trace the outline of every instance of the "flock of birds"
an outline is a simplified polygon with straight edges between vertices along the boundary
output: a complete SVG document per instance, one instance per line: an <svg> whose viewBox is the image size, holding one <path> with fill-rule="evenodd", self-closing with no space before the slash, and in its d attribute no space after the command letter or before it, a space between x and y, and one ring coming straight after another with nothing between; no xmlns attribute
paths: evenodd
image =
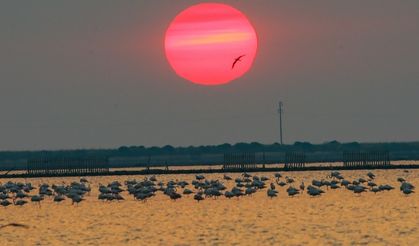
<svg viewBox="0 0 419 246"><path fill-rule="evenodd" d="M125 191L135 199L144 202L153 197L159 192L161 192L172 200L176 200L186 196L193 196L193 199L199 202L206 199L222 197L231 198L245 196L251 196L252 194L266 189L267 196L271 198L277 197L279 188L287 186L286 191L289 197L293 197L306 191L308 195L313 197L319 196L327 190L332 190L344 188L356 194L367 192L374 192L374 193L393 190L393 186L386 184L375 184L375 176L372 172L368 172L364 179L363 177L350 181L344 178L340 172L334 171L324 179L318 180L314 179L308 186L303 182L297 184L294 178L286 176L284 177L279 173L275 173L272 179L265 176L258 176L247 173L243 173L238 177L234 179L230 176L224 174L223 181L206 179L204 175L196 175L191 184L183 180L171 180L166 183L157 180L156 176L152 176L140 181L134 180L126 180L123 186L119 181L114 181L106 185L99 184L98 191L98 199L103 201L124 200L126 199L120 194ZM59 203L65 200L71 200L72 204L77 204L85 200L85 196L90 194L91 190L89 181L85 178L81 178L79 182L73 182L68 185L63 184L59 185L51 185L44 183L39 185L37 194L32 194L36 188L30 183L12 182L10 181L4 184L0 184L0 205L4 207L11 205L22 206L29 202L40 204L45 199L52 199L54 202ZM403 194L408 195L414 192L415 187L403 178L398 178L397 181L400 182L400 190ZM229 189L223 184L226 182L234 182L233 188Z"/></svg>

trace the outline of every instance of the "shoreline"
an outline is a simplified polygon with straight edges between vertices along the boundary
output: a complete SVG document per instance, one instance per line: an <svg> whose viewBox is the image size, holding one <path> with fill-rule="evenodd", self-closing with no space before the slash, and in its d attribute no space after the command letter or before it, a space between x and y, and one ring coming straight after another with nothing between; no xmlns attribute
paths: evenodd
<svg viewBox="0 0 419 246"><path fill-rule="evenodd" d="M273 172L318 171L347 170L375 170L379 169L383 170L402 169L419 169L419 164L400 164L398 165L391 165L379 166L375 165L353 166L327 166L323 165L300 167L293 168L277 167L246 168L233 168L225 169L221 168L213 169L209 168L203 169L154 169L132 170L115 170L107 172L87 173L74 173L34 174L22 173L0 174L0 179L25 178L57 177L102 176L118 176L141 175L153 175L176 174L190 174L213 173L231 173L254 172Z"/></svg>

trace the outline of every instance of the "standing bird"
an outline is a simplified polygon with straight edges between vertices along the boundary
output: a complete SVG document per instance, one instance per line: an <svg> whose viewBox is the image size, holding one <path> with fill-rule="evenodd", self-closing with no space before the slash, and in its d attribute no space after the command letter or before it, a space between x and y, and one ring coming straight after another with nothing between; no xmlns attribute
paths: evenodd
<svg viewBox="0 0 419 246"><path fill-rule="evenodd" d="M224 195L225 195L225 197L230 199L231 198L235 196L235 194L234 193L230 191L226 191Z"/></svg>
<svg viewBox="0 0 419 246"><path fill-rule="evenodd" d="M382 191L377 187L372 187L371 190L372 192L376 193Z"/></svg>
<svg viewBox="0 0 419 246"><path fill-rule="evenodd" d="M56 195L53 200L54 202L58 203L66 199L65 198L65 197L61 195Z"/></svg>
<svg viewBox="0 0 419 246"><path fill-rule="evenodd" d="M275 186L274 183L271 183L270 186L272 190L275 190Z"/></svg>
<svg viewBox="0 0 419 246"><path fill-rule="evenodd" d="M237 62L241 61L241 58L245 56L246 55L242 55L236 58L235 59L232 65L232 68L233 70Z"/></svg>
<svg viewBox="0 0 419 246"><path fill-rule="evenodd" d="M198 202L205 199L204 198L202 195L202 193L198 193L194 195L194 200L197 200Z"/></svg>
<svg viewBox="0 0 419 246"><path fill-rule="evenodd" d="M359 185L355 185L357 186L354 186L353 192L357 194L359 194L366 191L367 189L366 187Z"/></svg>
<svg viewBox="0 0 419 246"><path fill-rule="evenodd" d="M31 197L31 202L37 202L39 205L40 207L40 203L44 198L43 197L38 195L35 195Z"/></svg>
<svg viewBox="0 0 419 246"><path fill-rule="evenodd" d="M18 206L22 206L28 202L24 200L17 200L13 203Z"/></svg>
<svg viewBox="0 0 419 246"><path fill-rule="evenodd" d="M405 188L407 189L403 189L402 192L406 195L408 195L415 192L411 189Z"/></svg>
<svg viewBox="0 0 419 246"><path fill-rule="evenodd" d="M193 193L193 191L189 189L184 189L183 194L188 195Z"/></svg>
<svg viewBox="0 0 419 246"><path fill-rule="evenodd" d="M267 196L271 198L276 197L278 192L278 191L270 189L268 189L267 192Z"/></svg>
<svg viewBox="0 0 419 246"><path fill-rule="evenodd" d="M320 189L310 185L307 188L307 193L311 196L320 196L322 192L323 194L324 192L324 191Z"/></svg>
<svg viewBox="0 0 419 246"><path fill-rule="evenodd" d="M179 194L175 192L171 192L169 195L170 199L174 200L175 202L178 198L179 199L182 197L181 194Z"/></svg>
<svg viewBox="0 0 419 246"><path fill-rule="evenodd" d="M368 172L367 175L370 179L374 179L375 177L375 176L372 172Z"/></svg>
<svg viewBox="0 0 419 246"><path fill-rule="evenodd" d="M81 196L77 195L75 195L71 197L72 202L72 206L75 202L77 205L83 200L84 200Z"/></svg>
<svg viewBox="0 0 419 246"><path fill-rule="evenodd" d="M415 187L411 184L407 182L403 182L400 187L400 189L401 191L406 189L413 190Z"/></svg>
<svg viewBox="0 0 419 246"><path fill-rule="evenodd" d="M286 189L288 190L286 190L289 196L293 197L295 195L299 194L299 190L298 190L295 188L291 186L288 188Z"/></svg>
<svg viewBox="0 0 419 246"><path fill-rule="evenodd" d="M2 200L0 203L1 206L6 207L12 204L10 201L6 200Z"/></svg>
<svg viewBox="0 0 419 246"><path fill-rule="evenodd" d="M227 180L232 180L232 178L230 176L226 175L224 175L224 179Z"/></svg>
<svg viewBox="0 0 419 246"><path fill-rule="evenodd" d="M303 192L305 188L305 186L303 180L302 183L300 184L300 188Z"/></svg>
<svg viewBox="0 0 419 246"><path fill-rule="evenodd" d="M196 179L198 180L202 180L206 178L202 175L196 175Z"/></svg>
<svg viewBox="0 0 419 246"><path fill-rule="evenodd" d="M373 183L375 182L369 181L368 184L368 186L373 187L377 186L377 184Z"/></svg>
<svg viewBox="0 0 419 246"><path fill-rule="evenodd" d="M286 182L290 184L294 182L294 179L290 177L286 177Z"/></svg>

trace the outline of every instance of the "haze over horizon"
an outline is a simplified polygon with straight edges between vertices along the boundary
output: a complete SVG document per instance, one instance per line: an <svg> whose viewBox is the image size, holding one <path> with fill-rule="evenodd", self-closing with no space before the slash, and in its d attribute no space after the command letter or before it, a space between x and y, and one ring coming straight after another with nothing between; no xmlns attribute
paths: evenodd
<svg viewBox="0 0 419 246"><path fill-rule="evenodd" d="M317 143L333 140L349 142L419 141L419 136L419 28L419 1L374 0L297 2L287 1L222 1L240 10L250 19L258 34L259 48L253 67L245 76L226 85L209 87L197 85L178 77L172 70L164 55L164 36L169 23L179 12L198 1L152 1L106 1L100 0L59 2L50 0L41 2L3 1L0 5L0 121L0 150L78 149L83 148L112 148L126 145L163 146L167 144L175 146L204 145L257 141L263 143L279 142L278 100L284 101L284 142L306 141Z"/></svg>

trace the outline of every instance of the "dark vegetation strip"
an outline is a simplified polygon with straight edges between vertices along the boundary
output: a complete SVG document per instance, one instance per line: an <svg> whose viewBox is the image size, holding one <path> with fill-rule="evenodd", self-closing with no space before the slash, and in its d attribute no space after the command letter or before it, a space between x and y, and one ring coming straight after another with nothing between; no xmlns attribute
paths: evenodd
<svg viewBox="0 0 419 246"><path fill-rule="evenodd" d="M93 149L38 151L0 151L0 160L15 160L37 158L84 158L93 156L97 158L130 157L172 155L190 155L221 154L233 152L303 152L307 153L320 152L335 152L358 151L382 151L410 153L414 153L419 152L419 142L385 143L361 143L355 142L345 143L341 143L337 141L332 141L321 144L314 144L307 142L296 142L292 144L281 145L277 143L271 144L262 144L257 142L232 144L226 143L218 145L188 146L190 147L175 147L168 145L162 147L128 146L124 146L114 149Z"/></svg>

